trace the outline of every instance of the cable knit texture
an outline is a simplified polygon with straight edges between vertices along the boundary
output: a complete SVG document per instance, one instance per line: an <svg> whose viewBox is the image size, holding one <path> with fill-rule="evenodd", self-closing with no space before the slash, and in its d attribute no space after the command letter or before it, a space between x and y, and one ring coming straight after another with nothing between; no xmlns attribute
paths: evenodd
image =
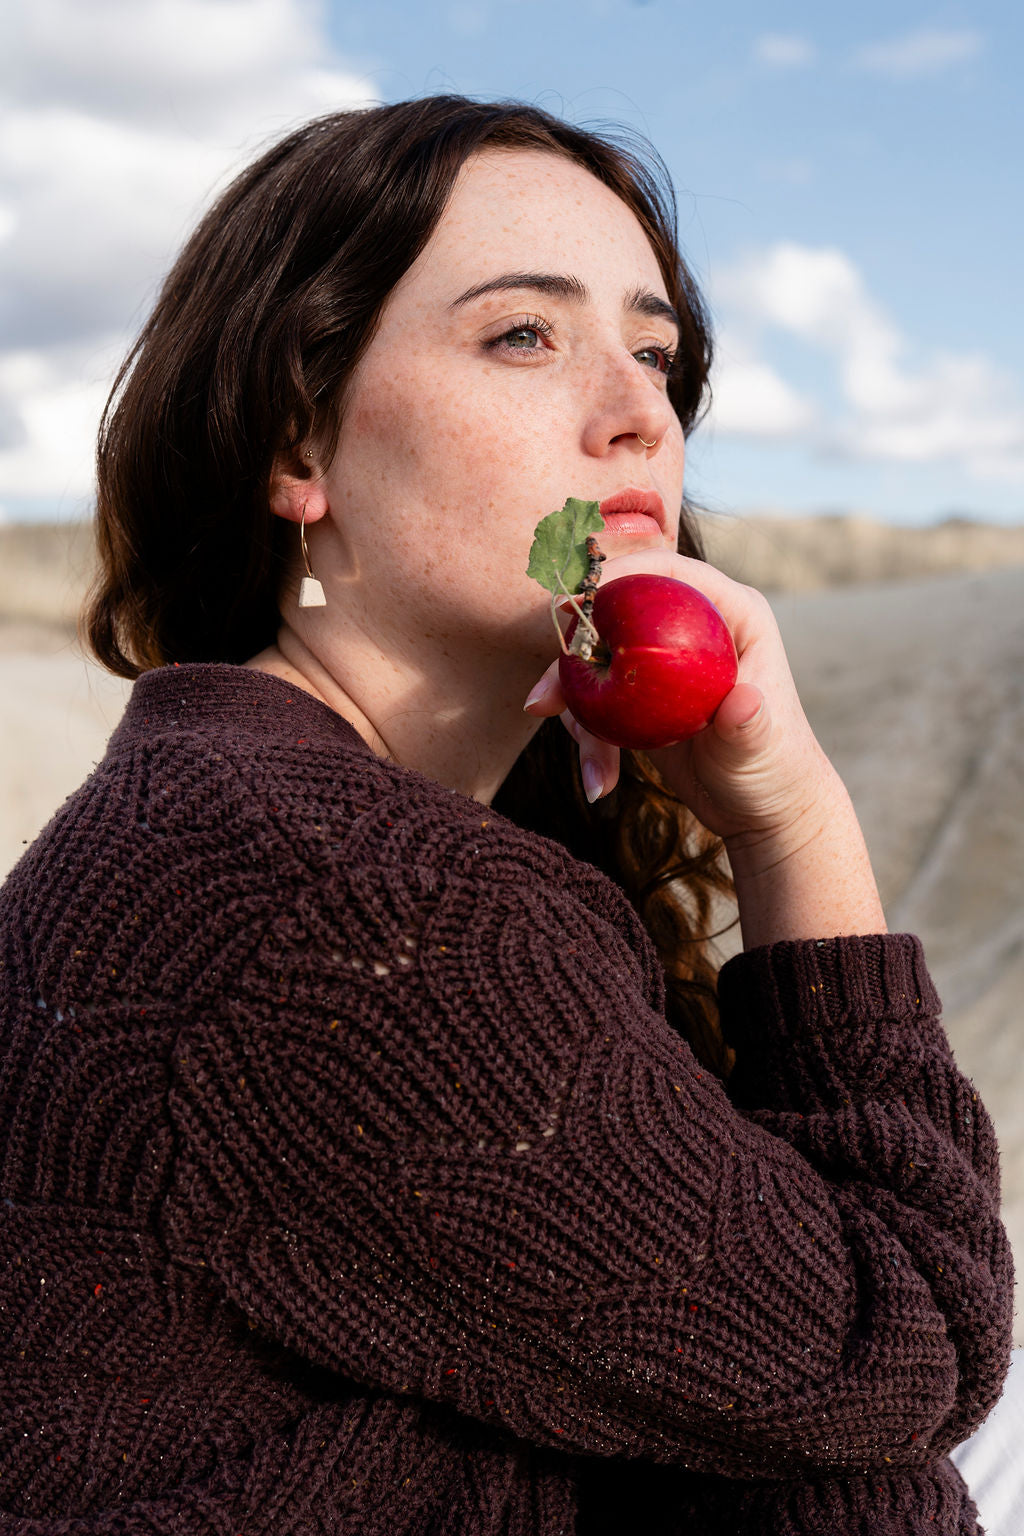
<svg viewBox="0 0 1024 1536"><path fill-rule="evenodd" d="M947 1455L996 1400L1010 1353L1011 1264L997 1213L997 1154L988 1117L952 1060L917 941L907 936L780 944L733 959L721 974L722 1020L739 1061L727 1093L666 1023L657 958L634 911L611 880L479 804L373 755L340 717L283 681L231 666L184 666L145 674L102 763L17 866L0 902L0 1173L2 1202L0 1533L417 1536L694 1536L965 1536L978 1530L973 1506Z"/></svg>

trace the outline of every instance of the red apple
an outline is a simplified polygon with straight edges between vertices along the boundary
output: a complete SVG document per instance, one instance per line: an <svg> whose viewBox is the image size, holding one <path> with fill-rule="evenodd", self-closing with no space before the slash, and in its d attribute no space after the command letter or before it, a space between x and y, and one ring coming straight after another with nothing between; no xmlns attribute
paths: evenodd
<svg viewBox="0 0 1024 1536"><path fill-rule="evenodd" d="M732 637L718 609L696 588L668 576L633 574L613 580L597 589L592 618L601 640L592 662L573 655L560 657L559 679L571 714L594 736L619 747L648 750L669 745L703 730L736 681L737 661ZM578 622L574 617L568 638Z"/></svg>

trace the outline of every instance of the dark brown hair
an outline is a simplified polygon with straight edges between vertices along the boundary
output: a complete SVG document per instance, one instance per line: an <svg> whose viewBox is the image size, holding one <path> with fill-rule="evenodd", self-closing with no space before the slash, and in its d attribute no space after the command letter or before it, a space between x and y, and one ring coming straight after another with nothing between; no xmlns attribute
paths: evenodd
<svg viewBox="0 0 1024 1536"><path fill-rule="evenodd" d="M278 597L295 531L269 511L269 486L274 459L301 443L316 442L321 461L328 461L338 438L347 381L370 342L389 294L425 246L443 213L463 162L483 148L537 149L565 156L594 174L628 204L648 236L682 327L678 366L669 382L670 399L686 431L696 422L706 398L712 344L704 307L676 243L674 199L665 169L652 153L573 126L533 106L437 96L316 119L281 140L238 177L205 216L173 267L147 323L118 374L99 429L96 522L100 572L83 619L88 642L101 663L126 678L170 661L244 661L272 643L279 625ZM643 759L630 757L611 809L591 811L581 793L569 737L545 726L502 790L501 809L561 840L620 879L661 950L676 1022L714 1057L714 968L703 940L713 893L725 886L714 845L659 783ZM700 553L692 518L684 513L679 547ZM566 820L551 826L549 810L557 782Z"/></svg>

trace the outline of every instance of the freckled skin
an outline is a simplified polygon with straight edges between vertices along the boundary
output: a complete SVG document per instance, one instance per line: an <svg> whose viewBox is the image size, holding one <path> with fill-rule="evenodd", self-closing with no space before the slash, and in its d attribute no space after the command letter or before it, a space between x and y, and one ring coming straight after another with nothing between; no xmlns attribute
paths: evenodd
<svg viewBox="0 0 1024 1536"><path fill-rule="evenodd" d="M630 210L590 175L557 157L538 153L500 152L480 156L467 167L434 239L391 296L373 345L356 373L335 463L329 475L333 516L350 564L366 591L381 595L373 615L380 628L406 637L430 615L467 640L504 635L530 615L537 653L550 660L553 635L544 597L524 573L534 526L570 494L601 497L632 483L654 486L676 513L682 494L683 436L659 379L633 359L636 344L652 340L652 321L623 314L623 296L639 283L667 297L652 250ZM494 293L452 313L451 299L497 271L571 272L587 284L595 300L587 312L533 292ZM537 313L557 328L540 363L484 353L480 338ZM669 439L650 468L635 437L634 419L648 412Z"/></svg>
<svg viewBox="0 0 1024 1536"><path fill-rule="evenodd" d="M638 314L628 301L639 288L668 299L655 256L635 216L592 175L555 154L506 150L483 153L466 164L433 238L387 300L378 331L351 380L337 451L325 472L272 499L275 511L295 519L304 500L311 562L329 597L316 620L288 618L280 645L295 670L370 737L400 759L481 796L497 787L536 725L522 715L522 700L558 648L546 593L525 574L536 522L573 495L599 500L631 487L658 491L668 512L666 533L606 539L608 553L675 544L683 481L684 439L653 350L674 348L678 338L670 320ZM585 304L531 290L503 290L451 307L466 291L503 273L558 273L586 286ZM442 704L447 735L459 721L458 740L446 745L433 722ZM515 327L534 347L494 346ZM466 783L466 742L481 771ZM263 656L256 664L281 671L280 658ZM636 434L659 445L649 454Z"/></svg>

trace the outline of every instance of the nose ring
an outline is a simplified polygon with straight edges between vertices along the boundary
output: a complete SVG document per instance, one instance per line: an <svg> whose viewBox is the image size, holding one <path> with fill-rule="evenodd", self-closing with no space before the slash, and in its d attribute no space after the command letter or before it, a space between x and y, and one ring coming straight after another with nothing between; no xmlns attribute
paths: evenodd
<svg viewBox="0 0 1024 1536"><path fill-rule="evenodd" d="M638 439L645 447L650 448L655 447L658 441L657 438L649 442L646 440L637 431L636 435Z"/></svg>

